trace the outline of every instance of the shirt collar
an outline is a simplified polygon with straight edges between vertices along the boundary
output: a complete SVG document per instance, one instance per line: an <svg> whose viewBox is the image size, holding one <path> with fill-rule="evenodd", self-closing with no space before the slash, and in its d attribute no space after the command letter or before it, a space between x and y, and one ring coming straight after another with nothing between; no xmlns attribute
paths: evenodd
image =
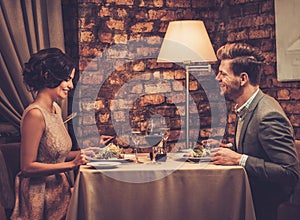
<svg viewBox="0 0 300 220"><path fill-rule="evenodd" d="M247 111L248 113L248 109L251 103L258 93L259 89L257 89L257 91L244 103L241 107L237 108L238 106L236 103L235 108L235 112L238 116L239 118L243 118L246 114Z"/></svg>

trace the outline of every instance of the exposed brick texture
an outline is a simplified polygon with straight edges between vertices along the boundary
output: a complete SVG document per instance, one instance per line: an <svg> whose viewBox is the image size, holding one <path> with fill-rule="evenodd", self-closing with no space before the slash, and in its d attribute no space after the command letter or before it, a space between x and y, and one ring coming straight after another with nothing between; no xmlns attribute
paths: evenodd
<svg viewBox="0 0 300 220"><path fill-rule="evenodd" d="M77 133L84 135L84 144L94 145L98 138L89 138L89 132L92 128L91 124L96 123L100 134L115 134L112 118L120 123L130 120L130 125L146 130L145 125L152 114L160 114L168 119L168 125L171 129L171 133L168 143L170 147L177 148L185 144L177 140L180 134L184 136L181 126L184 122L185 88L185 68L169 63L163 64L157 62L153 54L157 54L163 37L169 22L175 20L191 19L204 21L213 45L215 49L227 42L244 41L262 49L267 59L268 64L263 68L261 86L265 92L279 100L295 129L296 138L300 139L300 82L278 82L276 77L276 45L274 3L272 0L262 0L258 1L248 0L210 0L206 1L188 0L79 0L78 4L78 18L65 17L66 23L78 23L78 30L67 28L66 34L73 44L67 41L68 51L74 51L74 36L78 36L79 62L80 75L85 75L83 82L88 90L95 90L99 97L94 97L97 101L95 106L81 106L84 111L95 111L95 118L86 118L82 121L84 129ZM198 73L190 77L190 94L195 104L191 108L191 134L196 135L198 142L210 136L229 141L233 140L235 117L232 103L226 102L226 114L219 118L216 126L212 129L212 103L218 103L218 98L213 96L208 97L203 86L207 83L205 73ZM143 82L122 90L122 95L117 92L131 81L138 78L142 78ZM95 84L106 79L101 88L97 88ZM138 43L132 46L128 43L133 40ZM137 55L146 59L134 60ZM114 69L110 68L109 63L114 63ZM69 9L65 6L64 10L66 14ZM125 64L123 59L129 59ZM125 126L123 131L130 128ZM216 89L213 93L219 93ZM146 42L142 41L146 38Z"/></svg>

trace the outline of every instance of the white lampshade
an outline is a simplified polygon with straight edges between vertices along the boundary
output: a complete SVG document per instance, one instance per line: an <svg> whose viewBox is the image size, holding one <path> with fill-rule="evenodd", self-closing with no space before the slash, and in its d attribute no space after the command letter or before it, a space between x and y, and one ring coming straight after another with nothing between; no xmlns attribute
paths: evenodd
<svg viewBox="0 0 300 220"><path fill-rule="evenodd" d="M184 62L188 63L193 62L200 62L211 63L217 61L217 59L203 21L197 20L183 20L181 21L174 21L170 22L165 35L158 57L157 62L172 62L177 63Z"/></svg>

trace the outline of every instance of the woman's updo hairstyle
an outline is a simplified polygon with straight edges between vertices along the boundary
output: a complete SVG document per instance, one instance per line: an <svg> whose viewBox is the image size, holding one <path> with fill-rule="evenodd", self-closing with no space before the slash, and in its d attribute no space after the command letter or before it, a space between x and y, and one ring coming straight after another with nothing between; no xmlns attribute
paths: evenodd
<svg viewBox="0 0 300 220"><path fill-rule="evenodd" d="M44 88L54 88L60 85L61 81L68 80L71 73L75 66L70 57L62 52L59 48L49 48L47 49L43 49L32 55L28 62L26 62L23 71L23 77L24 81L28 86L30 91L38 91Z"/></svg>

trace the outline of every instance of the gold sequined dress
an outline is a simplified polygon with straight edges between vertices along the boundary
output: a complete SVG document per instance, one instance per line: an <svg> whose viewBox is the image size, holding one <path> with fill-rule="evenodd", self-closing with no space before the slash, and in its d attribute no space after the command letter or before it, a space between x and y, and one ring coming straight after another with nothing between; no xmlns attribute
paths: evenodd
<svg viewBox="0 0 300 220"><path fill-rule="evenodd" d="M11 219L46 220L57 220L64 219L69 203L71 195L70 185L66 176L65 173L59 173L54 175L39 177L22 177L22 175L18 175L15 182L16 198L14 210ZM51 113L36 104L29 105L24 111L21 122L21 126L24 117L29 110L36 108L42 112L45 122L45 130L41 139L38 150L37 161L44 163L57 163L64 162L71 149L72 142L62 120L60 107L55 103L56 113Z"/></svg>

